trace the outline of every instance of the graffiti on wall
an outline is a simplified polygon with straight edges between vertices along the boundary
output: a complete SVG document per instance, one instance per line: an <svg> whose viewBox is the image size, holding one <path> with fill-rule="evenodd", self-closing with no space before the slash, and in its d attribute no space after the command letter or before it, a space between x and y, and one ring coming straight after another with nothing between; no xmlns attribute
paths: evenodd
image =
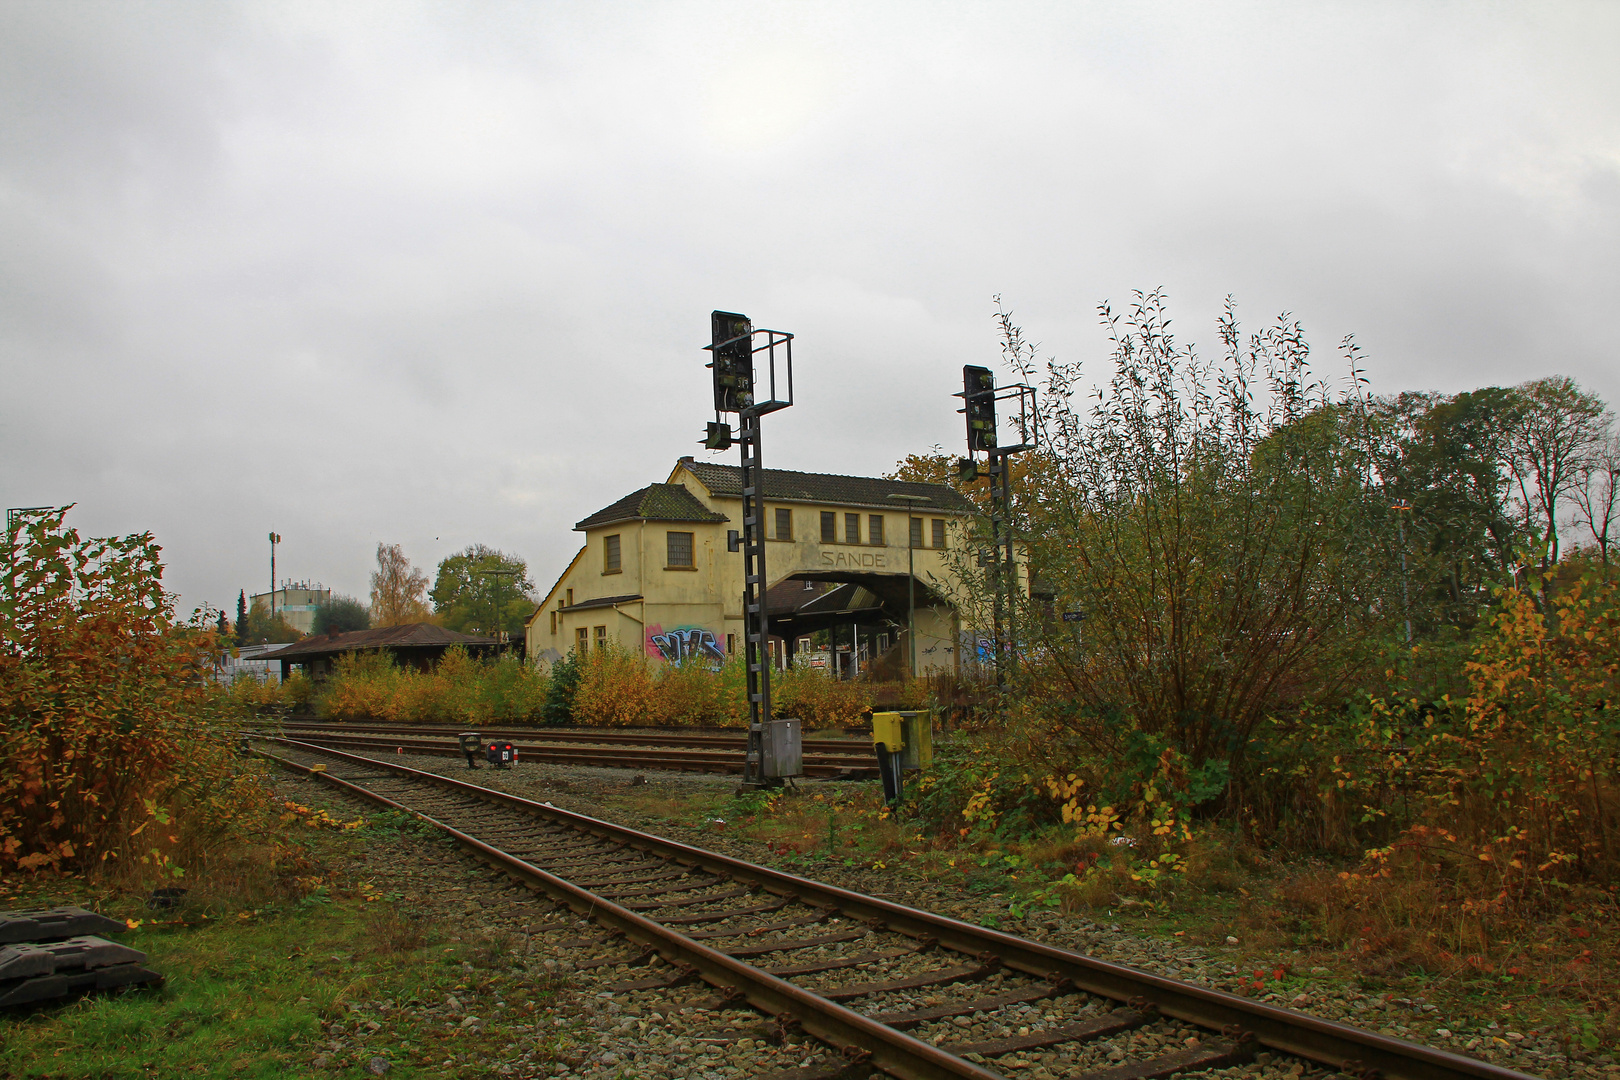
<svg viewBox="0 0 1620 1080"><path fill-rule="evenodd" d="M647 627L647 654L674 663L695 659L724 663L725 655L713 631L700 627L682 627L664 631L660 623Z"/></svg>

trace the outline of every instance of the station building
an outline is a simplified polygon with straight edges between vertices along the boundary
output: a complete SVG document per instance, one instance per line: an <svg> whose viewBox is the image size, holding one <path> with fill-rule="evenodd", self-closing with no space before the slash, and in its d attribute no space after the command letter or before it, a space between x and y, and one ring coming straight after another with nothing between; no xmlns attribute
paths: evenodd
<svg viewBox="0 0 1620 1080"><path fill-rule="evenodd" d="M959 673L980 636L972 630L962 570L972 554L965 549L977 508L949 485L766 469L761 483L766 542L768 621L776 663L785 665L818 631L829 631L835 667L848 676L880 662L897 677L909 666L908 603L915 604L916 674ZM672 662L694 656L718 660L743 649L743 555L728 549L728 532L742 529L741 467L682 457L666 480L634 491L575 524L585 542L526 625L527 655L544 664L612 642L625 649Z"/></svg>

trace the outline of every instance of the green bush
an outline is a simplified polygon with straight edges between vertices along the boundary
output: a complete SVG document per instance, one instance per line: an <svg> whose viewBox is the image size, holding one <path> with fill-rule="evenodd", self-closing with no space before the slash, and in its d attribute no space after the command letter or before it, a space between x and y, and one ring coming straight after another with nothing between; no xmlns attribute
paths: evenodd
<svg viewBox="0 0 1620 1080"><path fill-rule="evenodd" d="M579 657L576 652L572 652L552 666L548 687L541 709L541 719L544 724L556 726L573 723L573 707L581 676Z"/></svg>

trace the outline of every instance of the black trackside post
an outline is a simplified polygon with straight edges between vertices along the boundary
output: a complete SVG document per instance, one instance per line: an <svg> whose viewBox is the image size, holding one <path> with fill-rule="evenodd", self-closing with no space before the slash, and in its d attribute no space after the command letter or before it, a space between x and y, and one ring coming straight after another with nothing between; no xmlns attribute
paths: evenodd
<svg viewBox="0 0 1620 1080"><path fill-rule="evenodd" d="M1007 611L1007 670L1016 673L1017 656L1015 620L1017 603L1018 575L1015 557L1013 519L1011 500L1010 471L1010 458L1004 454L1001 458L1000 496L1000 515L1004 522Z"/></svg>
<svg viewBox="0 0 1620 1080"><path fill-rule="evenodd" d="M993 601L993 635L995 651L995 676L997 687L1004 685L1006 641L1004 626L1003 588L1005 577L1003 570L1001 538L1005 514L1005 502L1001 495L1000 481L1005 478L1007 461L992 450L988 458L991 481L991 524L992 528L991 569L994 590Z"/></svg>
<svg viewBox="0 0 1620 1080"><path fill-rule="evenodd" d="M1035 447L1035 389L1023 383L997 387L991 370L977 365L964 365L962 398L966 417L968 458L959 460L959 476L968 483L978 476L972 455L983 451L988 463L992 547L988 561L994 593L992 609L997 687L1004 686L1007 673L1016 669L1017 659L1016 617L1018 581L1010 473L1012 456ZM1012 446L1001 446L997 440L996 401L1016 400L1019 410L1015 422L1022 442ZM987 563L981 554L980 565Z"/></svg>
<svg viewBox="0 0 1620 1080"><path fill-rule="evenodd" d="M745 673L749 713L749 733L743 773L743 785L758 787L783 783L779 775L766 776L764 726L773 720L766 592L769 584L765 548L761 423L763 415L793 405L792 333L755 328L745 315L715 310L711 315L711 366L714 376L715 422L709 424L704 444L715 451L728 448L733 442L728 424L719 419L726 413L736 413L740 429L735 440L741 446L742 530L728 541L728 550L743 552L743 608ZM763 353L766 365L757 371L754 356ZM762 335L765 343L756 347L755 340Z"/></svg>
<svg viewBox="0 0 1620 1080"><path fill-rule="evenodd" d="M764 724L771 719L771 682L765 590L768 583L763 522L760 420L758 414L740 413L741 439L744 587L743 592L746 680L749 709L749 731L743 783L753 785L763 785Z"/></svg>

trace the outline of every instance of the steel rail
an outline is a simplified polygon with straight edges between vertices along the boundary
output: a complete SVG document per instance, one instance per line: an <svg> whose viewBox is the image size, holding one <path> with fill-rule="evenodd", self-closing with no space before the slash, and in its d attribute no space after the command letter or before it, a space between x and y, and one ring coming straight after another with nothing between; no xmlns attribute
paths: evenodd
<svg viewBox="0 0 1620 1080"><path fill-rule="evenodd" d="M515 742L520 760L597 767L635 767L687 771L738 773L742 771L742 758L735 752L625 747L549 747ZM406 739L364 735L330 735L322 733L304 736L302 741L324 746L385 751L403 749L410 753L431 756L462 758L463 753L458 747L420 739ZM875 760L862 756L849 755L837 757L805 755L802 765L806 777L833 778L875 771ZM261 732L254 732L255 737L270 737Z"/></svg>
<svg viewBox="0 0 1620 1080"><path fill-rule="evenodd" d="M477 728L484 738L528 739L547 743L626 743L644 746L663 746L736 750L746 747L746 732L710 729L686 732L663 729L565 729L530 727ZM455 736L476 726L418 725L335 721L331 722L285 721L264 726L288 735L298 732L330 732L334 734L408 736ZM806 753L839 753L860 752L869 749L870 743L859 739L807 736L801 742Z"/></svg>
<svg viewBox="0 0 1620 1080"><path fill-rule="evenodd" d="M1214 1030L1241 1029L1272 1049L1364 1077L1380 1076L1396 1080L1534 1080L1527 1074L1475 1059L1134 969L754 864L518 796L399 765L286 739L273 740L412 776L474 796L492 804L514 807L618 843L824 908L834 908L854 918L880 922L893 931L916 938L933 938L941 946L973 957L989 950L1007 966L1043 978L1066 977L1077 989L1121 1002L1147 1001L1166 1015Z"/></svg>
<svg viewBox="0 0 1620 1080"><path fill-rule="evenodd" d="M688 966L712 986L741 995L752 1006L781 1020L791 1016L807 1032L832 1046L862 1050L868 1064L906 1080L1006 1080L1001 1075L881 1023L734 958L606 899L418 810L342 778L272 754L268 758L433 825L497 869L524 882L574 910L653 949L673 964ZM397 765L354 759L370 766L379 765L435 781L445 779ZM483 789L451 780L452 785L474 793ZM525 809L544 808L536 802Z"/></svg>

